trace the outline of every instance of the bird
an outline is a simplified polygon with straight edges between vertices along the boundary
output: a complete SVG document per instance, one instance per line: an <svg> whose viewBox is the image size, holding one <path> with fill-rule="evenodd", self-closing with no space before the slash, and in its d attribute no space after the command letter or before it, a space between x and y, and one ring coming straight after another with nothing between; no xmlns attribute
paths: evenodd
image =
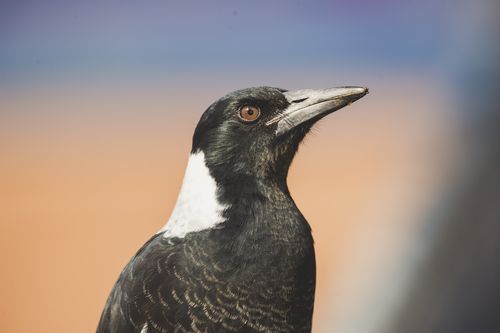
<svg viewBox="0 0 500 333"><path fill-rule="evenodd" d="M166 224L142 246L122 271L108 298L98 324L96 333L217 332L311 332L315 290L316 270L314 244L310 226L291 197L287 183L288 170L301 142L316 122L327 115L354 102L369 93L367 88L348 86L324 89L310 89L290 90L263 86L237 90L215 101L202 115L195 129L186 170L176 203Z"/></svg>

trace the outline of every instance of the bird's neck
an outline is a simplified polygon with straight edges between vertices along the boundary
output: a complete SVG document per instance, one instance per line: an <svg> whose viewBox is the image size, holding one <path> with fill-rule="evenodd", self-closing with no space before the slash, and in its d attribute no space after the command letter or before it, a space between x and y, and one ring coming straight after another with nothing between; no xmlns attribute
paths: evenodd
<svg viewBox="0 0 500 333"><path fill-rule="evenodd" d="M247 228L257 227L264 231L275 232L280 228L291 228L295 224L307 224L298 210L289 194L284 177L255 178L250 176L240 175L230 175L212 170L207 167L204 154L201 150L190 155L183 182L175 206L167 223L159 232L165 231L165 237L183 237L190 232L213 228L229 220L245 222ZM253 226L256 222L269 225Z"/></svg>
<svg viewBox="0 0 500 333"><path fill-rule="evenodd" d="M190 155L183 182L175 205L171 215L165 226L159 232L165 231L165 237L184 237L188 232L198 231L210 228L220 224L224 220L222 215L227 206L218 199L218 195L219 189L214 179L211 175L205 163L204 155L202 151Z"/></svg>

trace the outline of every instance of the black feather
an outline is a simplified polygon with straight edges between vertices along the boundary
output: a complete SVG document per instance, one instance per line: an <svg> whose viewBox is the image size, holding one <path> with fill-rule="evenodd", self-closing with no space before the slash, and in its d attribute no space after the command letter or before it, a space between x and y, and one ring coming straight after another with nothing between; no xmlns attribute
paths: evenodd
<svg viewBox="0 0 500 333"><path fill-rule="evenodd" d="M278 139L274 135L274 129L264 125L266 121L286 108L288 104L280 89L263 87L237 91L217 101L203 115L193 136L193 152L202 151L205 156L205 162L219 188L218 200L229 208L224 211L224 222L215 228L189 233L184 238L166 238L160 233L151 238L137 253L122 272L109 297L97 329L97 333L140 332L146 324L149 332L310 332L314 300L315 278L315 262L313 242L309 226L290 196L286 183L287 172L299 144L310 128L307 124ZM249 103L258 105L263 115L257 123L249 125L238 121L236 113L241 106Z"/></svg>

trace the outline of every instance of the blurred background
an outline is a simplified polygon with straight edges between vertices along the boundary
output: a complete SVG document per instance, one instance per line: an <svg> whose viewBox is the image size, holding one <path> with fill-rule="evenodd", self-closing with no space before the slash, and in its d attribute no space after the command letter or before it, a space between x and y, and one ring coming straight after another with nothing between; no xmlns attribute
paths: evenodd
<svg viewBox="0 0 500 333"><path fill-rule="evenodd" d="M292 195L313 228L318 259L318 283L313 332L373 333L390 332L500 332L500 112L498 102L500 83L500 4L497 0L321 1L170 1L166 0L68 1L0 1L0 332L94 332L105 300L120 271L137 249L166 222L175 202L190 148L192 133L201 114L210 103L231 90L264 84L290 89L358 85L370 87L369 96L323 120L306 140L293 164L289 180Z"/></svg>

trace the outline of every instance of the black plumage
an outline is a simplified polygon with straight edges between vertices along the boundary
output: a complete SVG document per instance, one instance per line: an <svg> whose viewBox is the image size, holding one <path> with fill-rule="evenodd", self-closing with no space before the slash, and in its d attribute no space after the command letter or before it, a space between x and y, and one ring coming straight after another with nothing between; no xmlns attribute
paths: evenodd
<svg viewBox="0 0 500 333"><path fill-rule="evenodd" d="M202 116L194 133L192 154L203 152L205 164L217 185L217 200L224 204L223 221L212 227L191 232L179 237L164 237L164 231L155 235L141 248L124 269L110 294L97 329L99 333L114 332L310 332L314 301L315 279L315 257L310 227L291 198L286 182L288 169L299 144L314 123L323 116L366 94L365 88L341 88L334 90L288 92L281 89L260 87L236 91L215 102ZM260 113L258 118L249 122L238 113L247 105L255 106ZM321 113L310 111L324 103Z"/></svg>

